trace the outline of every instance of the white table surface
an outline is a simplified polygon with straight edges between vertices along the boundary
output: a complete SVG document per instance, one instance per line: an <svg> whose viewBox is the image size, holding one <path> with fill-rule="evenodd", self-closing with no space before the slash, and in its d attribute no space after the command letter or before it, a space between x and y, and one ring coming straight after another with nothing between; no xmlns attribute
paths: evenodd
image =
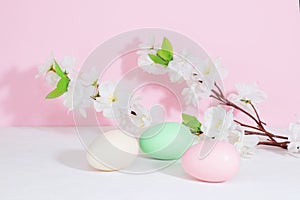
<svg viewBox="0 0 300 200"><path fill-rule="evenodd" d="M238 175L228 182L215 184L196 181L185 174L179 162L163 170L153 173L136 175L117 172L104 172L96 171L89 167L85 159L85 153L74 128L46 127L41 128L37 127L8 127L0 129L0 200L7 200L36 200L52 199L75 200L84 199L88 200L101 199L124 199L128 200L139 199L186 199L194 197L198 199L237 199L241 200L254 199L285 199L289 200L300 199L300 158L286 154L284 150L274 149L270 152L270 148L260 147L252 159L243 161Z"/></svg>

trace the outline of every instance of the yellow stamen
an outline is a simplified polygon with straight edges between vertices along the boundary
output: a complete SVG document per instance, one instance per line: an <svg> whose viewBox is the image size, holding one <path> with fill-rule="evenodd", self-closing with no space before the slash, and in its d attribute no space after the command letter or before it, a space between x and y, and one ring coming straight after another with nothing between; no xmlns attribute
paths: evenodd
<svg viewBox="0 0 300 200"><path fill-rule="evenodd" d="M116 101L117 99L115 96L111 95L109 96L109 100L111 103Z"/></svg>
<svg viewBox="0 0 300 200"><path fill-rule="evenodd" d="M208 75L211 71L212 67L210 66L208 66L208 67L204 72L205 75Z"/></svg>
<svg viewBox="0 0 300 200"><path fill-rule="evenodd" d="M218 129L220 128L223 123L223 120L219 119L217 122L215 127Z"/></svg>

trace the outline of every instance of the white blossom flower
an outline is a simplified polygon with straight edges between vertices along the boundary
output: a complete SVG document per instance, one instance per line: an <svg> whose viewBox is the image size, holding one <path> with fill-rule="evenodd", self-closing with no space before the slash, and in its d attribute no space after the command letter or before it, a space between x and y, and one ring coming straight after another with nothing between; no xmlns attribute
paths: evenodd
<svg viewBox="0 0 300 200"><path fill-rule="evenodd" d="M197 67L198 70L200 70L200 75L198 72L196 77L195 75L194 78L194 79L198 80L202 80L203 84L208 88L208 91L211 91L212 88L213 90L214 84L219 78L219 73L216 68L213 62L208 58L198 62Z"/></svg>
<svg viewBox="0 0 300 200"><path fill-rule="evenodd" d="M116 84L111 82L105 82L100 84L98 89L99 91L99 97L96 97L96 99L94 102L94 107L97 112L102 112L104 117L111 118L118 118L120 113L119 106L119 99L118 95L115 90L116 86Z"/></svg>
<svg viewBox="0 0 300 200"><path fill-rule="evenodd" d="M76 110L80 112L80 113L83 117L87 117L86 110L88 108L92 105L93 101L94 101L92 97L97 93L96 87L95 83L96 83L98 78L98 74L95 72L95 68L92 68L89 72L84 72L78 75L77 79L73 79L76 81L70 81L67 93L65 93L64 98L64 102L63 102L66 107L68 107L69 111L74 110Z"/></svg>
<svg viewBox="0 0 300 200"><path fill-rule="evenodd" d="M82 83L83 84L87 86L92 85L93 85L98 81L99 75L98 71L97 71L96 67L92 67L88 72L86 72L79 74L78 80L79 79Z"/></svg>
<svg viewBox="0 0 300 200"><path fill-rule="evenodd" d="M187 81L187 80L191 79L192 74L194 69L192 65L189 62L188 56L183 54L185 53L180 53L183 55L181 56L175 55L173 56L173 60L169 62L168 67L170 69L169 71L169 75L171 82L179 82L183 80Z"/></svg>
<svg viewBox="0 0 300 200"><path fill-rule="evenodd" d="M49 84L49 85L54 86L56 86L58 81L59 81L60 77L55 73L52 71L51 71L47 73L45 78L46 80Z"/></svg>
<svg viewBox="0 0 300 200"><path fill-rule="evenodd" d="M232 127L229 129L221 136L220 140L228 142L235 146L236 149L239 153L242 158L251 158L254 153L256 145L258 144L259 140L258 136L254 135L245 135L244 129L243 127L239 125L234 123Z"/></svg>
<svg viewBox="0 0 300 200"><path fill-rule="evenodd" d="M181 93L184 99L186 105L188 105L192 104L193 106L197 106L199 96L200 97L204 97L203 93L204 94L207 94L207 92L202 91L207 88L203 86L203 84L196 82L191 81L191 82L187 81L188 87L184 88Z"/></svg>
<svg viewBox="0 0 300 200"><path fill-rule="evenodd" d="M155 64L151 59L148 54L148 53L152 54L156 54L156 51L154 50L150 50L152 51L147 51L147 53L143 54L140 55L138 59L138 66L140 67L146 72L150 74L159 75L165 74L168 71L167 68L164 67L160 65Z"/></svg>
<svg viewBox="0 0 300 200"><path fill-rule="evenodd" d="M75 64L76 60L75 57L69 56L65 56L62 60L60 67L65 71L68 73L72 72L74 69Z"/></svg>
<svg viewBox="0 0 300 200"><path fill-rule="evenodd" d="M258 144L259 140L258 136L254 135L245 135L244 130L244 128L239 125L235 125L228 133L227 138L226 138L229 143L233 144L239 153L242 158L251 158L254 153L256 145Z"/></svg>
<svg viewBox="0 0 300 200"><path fill-rule="evenodd" d="M148 110L140 104L135 104L135 103L130 106L130 108L129 115L132 123L136 126L140 128L144 128L149 127L152 121L151 118L149 110Z"/></svg>
<svg viewBox="0 0 300 200"><path fill-rule="evenodd" d="M149 58L149 54L151 54L156 55L157 51L155 48L155 40L154 36L152 36L148 38L148 39L145 43L141 43L139 46L140 50L136 52L139 55L138 60L138 66L140 67L146 72L150 74L159 75L165 74L168 70L164 67L160 65L154 63L150 57Z"/></svg>
<svg viewBox="0 0 300 200"><path fill-rule="evenodd" d="M235 85L236 91L237 89L237 94L230 94L228 97L228 99L240 107L246 110L252 114L253 116L255 113L255 112L250 103L250 102L254 105L262 102L267 98L266 94L260 89L259 88L256 83L239 83Z"/></svg>
<svg viewBox="0 0 300 200"><path fill-rule="evenodd" d="M47 59L43 64L39 66L39 70L37 76L36 74L35 78L38 78L49 71L53 65L54 61L54 57L52 53L51 53L49 57Z"/></svg>
<svg viewBox="0 0 300 200"><path fill-rule="evenodd" d="M77 82L71 81L70 82L68 87L68 91L64 96L64 102L63 100L64 105L68 108L68 111L77 110L82 116L86 118L87 116L86 109L88 109L91 105L93 101L92 96L95 95L95 87L93 86L85 86Z"/></svg>
<svg viewBox="0 0 300 200"><path fill-rule="evenodd" d="M58 80L59 80L59 76L55 73L56 72L50 71L53 67L54 69L54 62L55 60L53 54L51 53L48 59L39 67L39 71L37 75L34 77L39 78L41 75L46 74L46 79L49 84L53 86L55 86ZM70 77L70 72L72 76L75 72L74 70L75 62L75 58L70 56L65 56L67 57L64 57L60 66L62 70L67 72L69 77Z"/></svg>
<svg viewBox="0 0 300 200"><path fill-rule="evenodd" d="M291 137L290 135L288 140L291 142L288 145L288 151L295 153L299 153L300 151L300 119L297 119L299 120L295 123L291 123L289 127L290 133L291 131Z"/></svg>
<svg viewBox="0 0 300 200"><path fill-rule="evenodd" d="M189 79L185 78L186 82L189 87L183 89L182 94L184 97L186 104L191 104L196 105L195 99L199 98L197 97L203 98L207 98L212 94L211 90L213 89L215 81L219 79L218 73L220 75L221 79L225 78L228 74L226 70L220 65L220 59L215 59L213 62L208 59L202 60L197 59L190 56L189 60L191 60L195 66L199 66L196 68L193 67L192 71L190 71L186 70L185 73L190 75L185 77L189 77ZM197 98L194 97L196 96Z"/></svg>
<svg viewBox="0 0 300 200"><path fill-rule="evenodd" d="M190 85L192 84L188 82L194 81L193 82L197 84L198 84L197 89L197 93L199 97L204 98L208 98L212 93L211 91L214 87L215 82L216 82L226 75L225 70L220 70L222 71L223 75L217 70L217 65L214 64L209 58L202 60L197 59L193 59L193 64L198 67L196 67L192 73L191 80L187 82L189 86ZM218 67L219 68L221 69L221 67ZM215 61L218 62L220 61Z"/></svg>
<svg viewBox="0 0 300 200"><path fill-rule="evenodd" d="M237 89L237 94L230 94L228 98L233 101L236 102L243 102L247 104L249 101L254 104L263 102L267 97L264 91L261 90L256 83L239 83L235 85L236 91Z"/></svg>
<svg viewBox="0 0 300 200"><path fill-rule="evenodd" d="M219 105L220 106L212 107L208 108L204 114L204 120L201 128L204 134L209 137L214 138L218 137L219 138L223 136L221 135L227 134L227 132L231 129L234 124L233 117L233 111L231 110L227 112L226 111L223 107Z"/></svg>
<svg viewBox="0 0 300 200"><path fill-rule="evenodd" d="M207 110L204 115L204 121L201 128L205 135L209 137L216 138L216 137L221 140L228 142L234 145L237 150L240 154L241 157L245 158L249 158L253 155L254 147L259 143L259 138L255 135L245 135L243 127L235 123L233 117L233 109L227 112L223 107L219 106L215 107L212 107Z"/></svg>
<svg viewBox="0 0 300 200"><path fill-rule="evenodd" d="M252 157L254 153L255 147L258 143L259 142L259 138L255 135L244 135L242 134L238 141L235 143L234 144L235 147L240 154L241 157L244 158L250 158Z"/></svg>
<svg viewBox="0 0 300 200"><path fill-rule="evenodd" d="M198 100L198 96L196 92L195 87L191 86L191 87L184 88L181 93L184 98L185 104L187 105L191 104L195 106L197 105Z"/></svg>

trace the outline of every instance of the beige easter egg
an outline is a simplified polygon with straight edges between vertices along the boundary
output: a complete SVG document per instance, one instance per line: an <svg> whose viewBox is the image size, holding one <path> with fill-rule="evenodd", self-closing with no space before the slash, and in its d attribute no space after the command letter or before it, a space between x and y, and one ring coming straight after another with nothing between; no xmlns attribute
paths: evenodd
<svg viewBox="0 0 300 200"><path fill-rule="evenodd" d="M95 168L102 171L111 171L120 170L130 166L135 160L138 154L139 150L139 146L137 141L134 137L123 132L119 130L112 130L102 134L95 139L88 147L87 160L90 165Z"/></svg>

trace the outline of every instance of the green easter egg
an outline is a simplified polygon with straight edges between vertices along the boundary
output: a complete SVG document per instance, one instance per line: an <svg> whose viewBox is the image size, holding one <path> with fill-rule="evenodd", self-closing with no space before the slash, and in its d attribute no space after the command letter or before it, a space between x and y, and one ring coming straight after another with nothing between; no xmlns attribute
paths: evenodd
<svg viewBox="0 0 300 200"><path fill-rule="evenodd" d="M172 160L179 159L183 154L192 144L195 137L186 126L180 123L172 122L164 122L166 123L159 124L149 128L143 132L139 140L140 146L143 152L151 157L158 159L167 160Z"/></svg>

